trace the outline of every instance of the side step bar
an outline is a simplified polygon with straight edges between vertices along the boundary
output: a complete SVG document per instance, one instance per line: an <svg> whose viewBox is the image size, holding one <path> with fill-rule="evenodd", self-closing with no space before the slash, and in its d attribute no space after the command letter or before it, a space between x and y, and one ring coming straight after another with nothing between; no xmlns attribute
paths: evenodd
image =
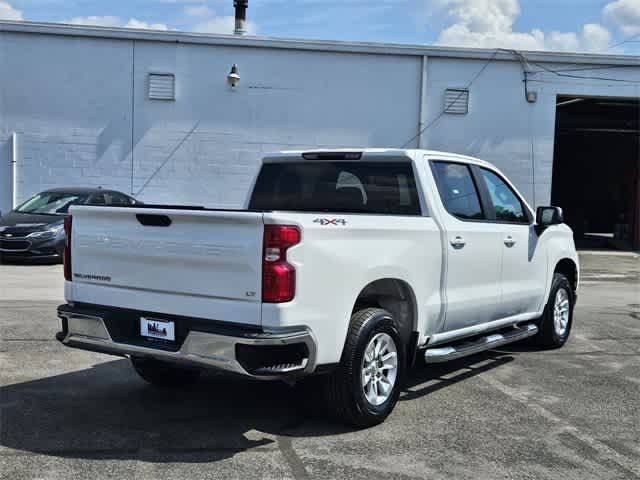
<svg viewBox="0 0 640 480"><path fill-rule="evenodd" d="M525 339L534 335L538 332L538 327L533 324L527 324L507 332L490 334L470 341L460 342L450 345L428 349L425 352L425 363L442 363L471 355L507 344Z"/></svg>

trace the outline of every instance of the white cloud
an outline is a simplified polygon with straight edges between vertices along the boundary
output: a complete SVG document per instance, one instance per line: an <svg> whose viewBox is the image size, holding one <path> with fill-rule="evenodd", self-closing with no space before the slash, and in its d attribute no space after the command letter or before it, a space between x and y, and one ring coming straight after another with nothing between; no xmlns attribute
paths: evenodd
<svg viewBox="0 0 640 480"><path fill-rule="evenodd" d="M235 20L234 16L219 16L201 0L163 0L164 2L179 3L184 5L184 14L191 19L193 25L190 30L201 33L232 34L235 28ZM117 16L85 16L83 17L75 17L69 20L68 23L79 25L89 25L116 28L148 29L157 30L169 30L168 25L161 23L149 23L145 21L133 18L127 20ZM255 22L247 21L247 33L254 34L258 31Z"/></svg>
<svg viewBox="0 0 640 480"><path fill-rule="evenodd" d="M4 1L0 1L0 20L6 20L21 21L24 19L23 16L22 11L16 9L9 3Z"/></svg>
<svg viewBox="0 0 640 480"><path fill-rule="evenodd" d="M463 25L471 31L481 33L504 32L511 29L515 20L521 13L518 0L436 0L441 7L448 9L448 13L458 24Z"/></svg>
<svg viewBox="0 0 640 480"><path fill-rule="evenodd" d="M132 18L125 24L125 28L143 29L160 30L164 30L162 31L168 30L168 25L161 23L149 23L133 18Z"/></svg>
<svg viewBox="0 0 640 480"><path fill-rule="evenodd" d="M550 50L557 51L577 51L581 49L580 39L577 33L573 32L564 32L554 31L542 38L542 45L547 46Z"/></svg>
<svg viewBox="0 0 640 480"><path fill-rule="evenodd" d="M90 25L94 26L115 27L121 26L121 21L119 17L111 16L85 16L81 17L75 17L66 22L75 25Z"/></svg>
<svg viewBox="0 0 640 480"><path fill-rule="evenodd" d="M545 47L550 50L561 51L578 51L601 52L605 51L612 41L612 35L606 28L599 24L585 24L580 33L568 32L551 32L546 38L545 43Z"/></svg>
<svg viewBox="0 0 640 480"><path fill-rule="evenodd" d="M189 16L196 17L208 17L214 15L210 8L206 5L198 5L196 6L191 6L185 7L185 14Z"/></svg>
<svg viewBox="0 0 640 480"><path fill-rule="evenodd" d="M586 51L593 51L595 52L607 50L612 41L612 36L608 29L599 24L587 24L583 26L582 37L582 45Z"/></svg>
<svg viewBox="0 0 640 480"><path fill-rule="evenodd" d="M640 0L616 0L605 6L603 10L603 16L606 21L616 26L625 36L631 36L640 34Z"/></svg>
<svg viewBox="0 0 640 480"><path fill-rule="evenodd" d="M601 51L610 44L611 35L606 28L598 24L585 24L580 32L554 32L546 33L539 29L523 32L514 31L514 25L521 13L520 0L427 0L427 5L445 13L450 24L439 34L438 43L445 45L492 48L510 48L526 50L587 51ZM618 0L636 2L640 0Z"/></svg>
<svg viewBox="0 0 640 480"><path fill-rule="evenodd" d="M141 29L164 30L168 30L167 25L160 23L149 23L133 18L131 18L125 22L120 17L114 16L86 16L82 17L75 17L69 20L67 23L78 25L85 25L124 28Z"/></svg>
<svg viewBox="0 0 640 480"><path fill-rule="evenodd" d="M235 19L231 16L216 16L195 25L192 30L196 32L207 33L215 33L230 34L234 32L235 24Z"/></svg>
<svg viewBox="0 0 640 480"><path fill-rule="evenodd" d="M234 33L235 27L235 16L219 16L205 4L201 4L196 6L185 6L184 13L188 16L197 19L191 30L195 32L203 33L230 34ZM253 35L257 33L257 25L251 21L247 21L246 29L248 34Z"/></svg>

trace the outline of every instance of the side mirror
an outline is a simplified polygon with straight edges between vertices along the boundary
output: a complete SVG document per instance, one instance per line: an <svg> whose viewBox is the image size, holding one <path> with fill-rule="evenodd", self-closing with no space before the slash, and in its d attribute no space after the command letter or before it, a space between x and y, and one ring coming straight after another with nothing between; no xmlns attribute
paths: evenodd
<svg viewBox="0 0 640 480"><path fill-rule="evenodd" d="M550 226L564 223L564 217L562 209L559 207L547 206L549 207L538 207L536 213L536 219L537 227L542 230Z"/></svg>

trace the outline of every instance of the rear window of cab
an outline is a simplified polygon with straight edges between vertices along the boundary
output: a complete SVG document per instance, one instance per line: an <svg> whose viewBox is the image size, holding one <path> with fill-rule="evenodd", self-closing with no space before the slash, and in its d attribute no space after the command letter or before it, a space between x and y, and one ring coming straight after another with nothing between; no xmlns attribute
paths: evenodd
<svg viewBox="0 0 640 480"><path fill-rule="evenodd" d="M285 211L353 213L396 215L421 215L421 212L414 173L410 162L323 161L318 163L307 161L296 162L268 163L263 165L257 179L249 206L250 210L281 210Z"/></svg>

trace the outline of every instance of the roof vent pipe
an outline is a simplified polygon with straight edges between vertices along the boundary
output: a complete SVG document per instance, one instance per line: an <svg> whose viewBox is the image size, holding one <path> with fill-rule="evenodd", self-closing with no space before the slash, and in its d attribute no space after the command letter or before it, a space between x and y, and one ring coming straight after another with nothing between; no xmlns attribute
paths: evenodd
<svg viewBox="0 0 640 480"><path fill-rule="evenodd" d="M235 14L235 27L234 34L239 35L243 35L247 33L246 25L247 24L246 17L246 13L248 6L248 0L234 0Z"/></svg>

